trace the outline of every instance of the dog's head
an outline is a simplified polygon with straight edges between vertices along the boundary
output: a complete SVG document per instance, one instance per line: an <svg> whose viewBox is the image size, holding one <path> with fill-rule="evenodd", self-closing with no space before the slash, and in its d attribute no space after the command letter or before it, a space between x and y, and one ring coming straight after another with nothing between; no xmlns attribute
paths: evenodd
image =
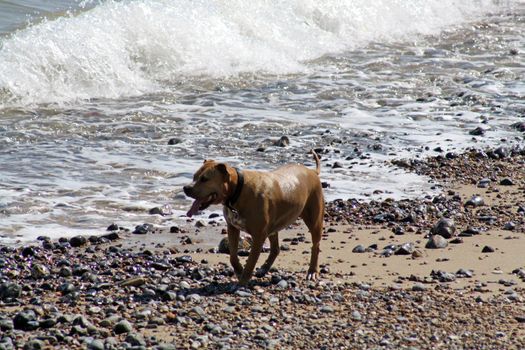
<svg viewBox="0 0 525 350"><path fill-rule="evenodd" d="M190 210L186 213L189 218L199 211L207 208L212 204L219 204L224 202L228 194L228 186L230 167L223 163L218 163L212 160L205 160L204 163L193 176L193 182L190 184L183 187L184 193L188 196L195 199Z"/></svg>

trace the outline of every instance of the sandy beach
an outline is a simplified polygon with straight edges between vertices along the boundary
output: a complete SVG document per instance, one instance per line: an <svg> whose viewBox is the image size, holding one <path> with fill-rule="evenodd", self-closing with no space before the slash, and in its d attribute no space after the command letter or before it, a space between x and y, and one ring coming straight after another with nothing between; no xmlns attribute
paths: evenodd
<svg viewBox="0 0 525 350"><path fill-rule="evenodd" d="M302 223L280 232L281 253L268 277L253 279L248 287L239 287L228 263L228 255L217 253L217 244L198 239L204 230L215 232L219 242L225 225L217 217L205 221L189 220L185 227L151 227L143 234L137 234L138 230L122 229L109 232L101 236L77 237L55 241L41 237L40 243L1 247L0 324L0 349L82 348L97 349L196 349L200 348L223 349L259 348L292 349L358 349L373 348L396 349L522 349L525 345L525 263L524 254L525 152L516 150L501 157L474 150L459 155L432 157L424 161L393 161L415 172L429 175L442 190L440 195L412 200L371 202L348 200L328 203L321 255L321 279L316 282L304 281L309 255L309 236ZM428 244L433 236L433 243L447 245L433 250ZM435 226L444 217L447 225Z"/></svg>

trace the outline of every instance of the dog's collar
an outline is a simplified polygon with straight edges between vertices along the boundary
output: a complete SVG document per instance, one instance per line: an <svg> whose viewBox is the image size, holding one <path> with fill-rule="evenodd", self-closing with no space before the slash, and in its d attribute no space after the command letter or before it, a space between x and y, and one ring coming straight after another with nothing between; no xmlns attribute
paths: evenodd
<svg viewBox="0 0 525 350"><path fill-rule="evenodd" d="M232 206L233 206L238 199L242 190L244 183L244 177L242 173L238 168L234 168L237 174L238 180L237 179L237 184L234 192L231 197L227 199L226 204L226 205L229 209L233 210Z"/></svg>

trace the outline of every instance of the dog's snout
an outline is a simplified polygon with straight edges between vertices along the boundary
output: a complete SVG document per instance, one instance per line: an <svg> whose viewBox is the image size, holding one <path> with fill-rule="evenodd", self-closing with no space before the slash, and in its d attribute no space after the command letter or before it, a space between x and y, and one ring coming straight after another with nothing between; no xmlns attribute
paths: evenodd
<svg viewBox="0 0 525 350"><path fill-rule="evenodd" d="M193 188L189 185L187 185L183 187L183 190L186 195L191 196L193 192Z"/></svg>

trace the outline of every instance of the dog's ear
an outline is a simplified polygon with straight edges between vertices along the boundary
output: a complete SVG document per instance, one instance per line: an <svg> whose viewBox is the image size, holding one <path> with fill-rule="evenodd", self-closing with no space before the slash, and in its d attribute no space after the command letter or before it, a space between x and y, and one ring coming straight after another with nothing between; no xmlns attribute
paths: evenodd
<svg viewBox="0 0 525 350"><path fill-rule="evenodd" d="M219 163L215 166L218 171L225 175L228 175L228 171L227 166L223 163Z"/></svg>

